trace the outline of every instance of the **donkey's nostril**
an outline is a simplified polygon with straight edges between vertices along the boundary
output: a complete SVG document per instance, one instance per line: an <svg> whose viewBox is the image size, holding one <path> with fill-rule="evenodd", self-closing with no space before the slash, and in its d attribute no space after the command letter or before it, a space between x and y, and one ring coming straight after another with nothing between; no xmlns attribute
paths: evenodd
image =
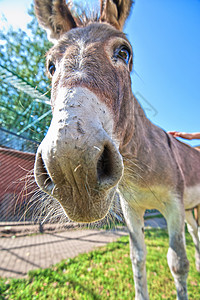
<svg viewBox="0 0 200 300"><path fill-rule="evenodd" d="M111 176L112 174L112 157L111 152L108 147L109 146L105 146L103 151L97 163L97 172L98 178L100 182L105 179Z"/></svg>
<svg viewBox="0 0 200 300"><path fill-rule="evenodd" d="M97 174L98 180L101 186L103 187L108 186L106 187L111 187L115 185L119 180L121 177L123 171L122 168L121 157L114 145L110 144L106 144L99 159L98 158L97 167Z"/></svg>
<svg viewBox="0 0 200 300"><path fill-rule="evenodd" d="M47 168L46 170L45 164L42 157L41 153L39 152L37 155L35 163L35 170L34 168L35 178L37 183L41 189L45 192L49 194L51 194L52 190L53 190L54 184L48 173Z"/></svg>

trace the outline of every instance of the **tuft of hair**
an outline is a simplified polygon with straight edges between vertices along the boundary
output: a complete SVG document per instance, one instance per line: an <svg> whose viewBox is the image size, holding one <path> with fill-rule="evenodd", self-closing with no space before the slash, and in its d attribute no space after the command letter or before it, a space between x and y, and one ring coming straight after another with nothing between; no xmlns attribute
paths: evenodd
<svg viewBox="0 0 200 300"><path fill-rule="evenodd" d="M73 3L73 5L71 7L71 12L78 26L87 26L89 23L94 22L98 22L100 19L100 13L98 9L100 7L96 6L92 6L90 3L90 6L87 2L85 3L84 4L74 0Z"/></svg>

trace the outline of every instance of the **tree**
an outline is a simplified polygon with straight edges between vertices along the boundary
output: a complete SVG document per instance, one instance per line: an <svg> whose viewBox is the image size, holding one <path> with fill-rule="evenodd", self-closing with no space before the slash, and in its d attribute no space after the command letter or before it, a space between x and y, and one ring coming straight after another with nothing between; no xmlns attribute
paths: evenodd
<svg viewBox="0 0 200 300"><path fill-rule="evenodd" d="M11 71L16 78L21 78L21 81L25 81L25 90L27 84L50 97L50 83L45 74L45 53L52 45L47 39L45 31L40 28L34 14L33 4L28 14L32 16L32 21L28 24L29 33L28 34L22 30L14 31L11 26L6 32L0 31L0 68L4 69L5 73ZM9 75L0 77L0 126L9 130L13 131L18 134L22 133L28 138L41 141L49 126L51 117L50 110L50 106L42 101L35 101L34 94L30 97L30 91L28 94L13 87L9 80ZM36 121L40 118L39 122Z"/></svg>

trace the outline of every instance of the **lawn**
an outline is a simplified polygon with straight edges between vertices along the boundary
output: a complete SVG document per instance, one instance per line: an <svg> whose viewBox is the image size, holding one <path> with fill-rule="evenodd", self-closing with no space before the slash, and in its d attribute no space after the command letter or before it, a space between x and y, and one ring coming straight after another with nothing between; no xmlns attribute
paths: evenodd
<svg viewBox="0 0 200 300"><path fill-rule="evenodd" d="M129 256L129 244L128 237L121 237L118 241L86 254L82 254L72 259L65 260L47 269L41 269L29 272L27 279L0 279L0 299L56 299L82 299L86 300L105 299L133 299L134 295L134 287L131 264ZM165 230L152 230L145 230L146 241L148 254L147 259L147 268L148 286L150 298L154 300L161 299L176 299L176 293L172 276L168 268L166 257L168 246L168 236ZM186 236L187 244L187 252L190 263L190 272L188 278L188 287L189 299L194 300L200 299L200 274L195 270L194 253L194 247L190 237L187 232Z"/></svg>

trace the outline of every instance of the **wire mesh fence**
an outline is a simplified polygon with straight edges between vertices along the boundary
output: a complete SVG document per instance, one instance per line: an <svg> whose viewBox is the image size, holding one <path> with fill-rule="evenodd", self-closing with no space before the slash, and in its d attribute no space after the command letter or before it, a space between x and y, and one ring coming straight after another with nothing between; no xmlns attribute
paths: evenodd
<svg viewBox="0 0 200 300"><path fill-rule="evenodd" d="M27 153L36 153L37 149L40 143L30 139L29 139L10 131L3 128L0 128L0 146L5 148L10 149L16 150Z"/></svg>
<svg viewBox="0 0 200 300"><path fill-rule="evenodd" d="M36 184L32 179L32 183L30 185L31 178L33 174L33 170L35 157L35 153L38 146L37 142L24 138L1 128L0 131L0 222L30 221L32 220L31 213L27 209L27 204L29 201L33 192L33 190L37 188Z"/></svg>
<svg viewBox="0 0 200 300"><path fill-rule="evenodd" d="M31 193L32 188L34 188L34 183L31 188L26 186L26 181L29 175L33 169L34 161L34 154L26 153L19 151L8 149L0 148L0 161L1 165L0 167L1 171L0 196L0 221L19 221L23 217L25 207ZM28 221L31 218L27 215L25 217Z"/></svg>
<svg viewBox="0 0 200 300"><path fill-rule="evenodd" d="M4 129L0 128L0 230L0 236L11 233L16 232L16 229L11 231L10 226L12 226L31 225L29 229L22 227L18 228L18 231L28 232L43 231L43 224L59 224L56 228L65 226L67 222L69 228L69 221L64 216L62 208L56 201L39 190L38 186L35 182L33 172L34 168L35 154L39 143L15 134ZM33 225L37 225L36 230Z"/></svg>
<svg viewBox="0 0 200 300"><path fill-rule="evenodd" d="M39 189L34 180L33 172L35 156L39 143L33 139L39 140L40 142L48 128L51 117L51 111L48 92L44 93L35 86L20 76L15 72L0 64L0 73L1 77L0 82L1 86L0 93L0 181L0 227L8 223L13 225L17 222L29 224L41 223L44 219L48 222L49 212L44 209L44 202L47 208L46 197Z"/></svg>

